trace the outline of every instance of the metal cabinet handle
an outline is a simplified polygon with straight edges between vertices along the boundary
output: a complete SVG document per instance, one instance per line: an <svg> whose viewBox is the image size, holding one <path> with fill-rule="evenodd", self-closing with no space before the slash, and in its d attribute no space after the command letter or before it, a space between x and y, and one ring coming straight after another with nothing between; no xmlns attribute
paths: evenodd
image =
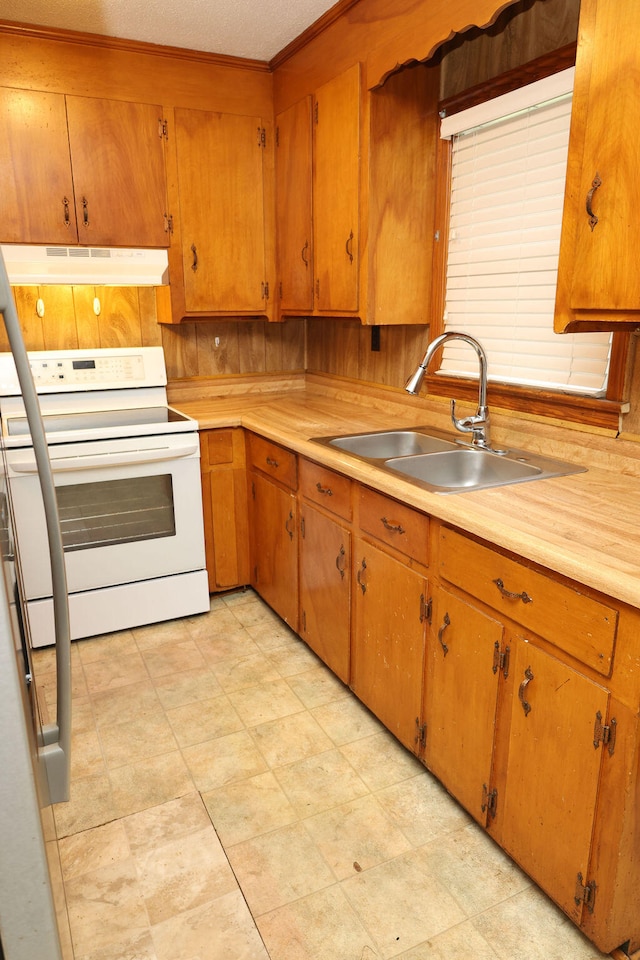
<svg viewBox="0 0 640 960"><path fill-rule="evenodd" d="M278 461L272 458L268 457L266 457L266 461L267 465L273 468L277 469L279 465Z"/></svg>
<svg viewBox="0 0 640 960"><path fill-rule="evenodd" d="M70 203L69 198L65 196L62 201L63 205L64 213L64 223L66 227L70 227Z"/></svg>
<svg viewBox="0 0 640 960"><path fill-rule="evenodd" d="M349 259L350 263L353 263L353 242L354 236L353 231L350 231L350 234L345 244L345 248L346 254Z"/></svg>
<svg viewBox="0 0 640 960"><path fill-rule="evenodd" d="M525 604L533 602L533 599L524 591L518 593L512 592L506 589L501 578L493 579L493 582L498 588L503 597L516 600L520 599Z"/></svg>
<svg viewBox="0 0 640 960"><path fill-rule="evenodd" d="M381 522L387 531L394 533L397 533L401 535L405 533L405 528L402 527L401 524L395 524L389 521L386 517L382 517Z"/></svg>
<svg viewBox="0 0 640 960"><path fill-rule="evenodd" d="M602 181L597 171L590 189L587 194L585 206L589 221L590 228L593 231L599 219L594 213L592 207L593 196L598 188L602 185Z"/></svg>
<svg viewBox="0 0 640 960"><path fill-rule="evenodd" d="M309 246L309 242L307 239L301 251L301 258L306 268L310 267L309 266L309 259L308 254Z"/></svg>
<svg viewBox="0 0 640 960"><path fill-rule="evenodd" d="M336 567L339 573L342 580L344 580L345 575L346 561L346 552L343 544L342 546L341 544L339 552L336 558Z"/></svg>
<svg viewBox="0 0 640 960"><path fill-rule="evenodd" d="M531 705L525 698L528 686L534 678L533 672L532 672L530 667L526 667L524 678L519 687L518 693L518 697L522 705L526 717L528 715L531 709Z"/></svg>
<svg viewBox="0 0 640 960"><path fill-rule="evenodd" d="M88 203L87 197L82 196L83 218L83 223L85 227L89 227Z"/></svg>
<svg viewBox="0 0 640 960"><path fill-rule="evenodd" d="M191 269L195 272L198 268L198 258L196 245L192 244L190 249L193 255L193 261L192 259Z"/></svg>
<svg viewBox="0 0 640 960"><path fill-rule="evenodd" d="M361 567L357 574L357 582L361 589L363 594L366 592L367 586L364 576L367 566L366 559L362 558Z"/></svg>
<svg viewBox="0 0 640 960"><path fill-rule="evenodd" d="M294 530L294 526L293 522L294 518L291 510L285 524L285 529L289 536L291 540L293 540Z"/></svg>
<svg viewBox="0 0 640 960"><path fill-rule="evenodd" d="M327 487L323 487L321 483L317 481L316 488L319 493L330 497L333 496L333 492L331 488Z"/></svg>
<svg viewBox="0 0 640 960"><path fill-rule="evenodd" d="M446 656L449 651L448 645L444 642L443 637L445 631L451 623L450 618L447 611L444 616L442 624L438 631L438 639L441 645L443 652L443 656L447 657Z"/></svg>

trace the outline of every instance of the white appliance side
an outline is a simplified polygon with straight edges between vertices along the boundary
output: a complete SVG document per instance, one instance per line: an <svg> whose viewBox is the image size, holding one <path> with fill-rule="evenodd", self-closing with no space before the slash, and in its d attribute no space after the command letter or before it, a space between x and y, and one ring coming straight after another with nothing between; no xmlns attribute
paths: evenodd
<svg viewBox="0 0 640 960"><path fill-rule="evenodd" d="M0 926L4 960L62 960L62 955L45 846L39 796L34 771L36 745L30 710L24 687L24 678L20 677L4 581L0 585L0 738L0 888Z"/></svg>
<svg viewBox="0 0 640 960"><path fill-rule="evenodd" d="M70 629L72 641L107 633L208 612L211 607L206 569L193 572L73 594L69 596ZM55 641L52 599L48 598L28 602L29 618L33 647L52 645Z"/></svg>

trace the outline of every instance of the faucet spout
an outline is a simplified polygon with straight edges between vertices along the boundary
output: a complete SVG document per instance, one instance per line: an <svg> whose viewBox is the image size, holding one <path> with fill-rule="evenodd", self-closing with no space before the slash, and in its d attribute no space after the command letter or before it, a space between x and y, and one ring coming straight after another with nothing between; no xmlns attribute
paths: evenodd
<svg viewBox="0 0 640 960"><path fill-rule="evenodd" d="M461 432L472 433L471 443L473 447L490 448L490 417L487 402L487 358L483 347L476 339L467 334L451 331L439 336L429 343L424 356L413 375L409 379L405 386L405 391L417 396L431 360L437 350L450 340L462 340L473 348L478 358L479 368L478 406L474 415L460 419L455 416L455 400L451 400L451 417L454 427Z"/></svg>

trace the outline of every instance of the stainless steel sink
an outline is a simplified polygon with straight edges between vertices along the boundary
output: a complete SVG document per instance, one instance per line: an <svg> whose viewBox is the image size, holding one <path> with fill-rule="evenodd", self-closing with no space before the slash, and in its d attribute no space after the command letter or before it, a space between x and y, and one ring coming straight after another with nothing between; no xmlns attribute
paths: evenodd
<svg viewBox="0 0 640 960"><path fill-rule="evenodd" d="M417 430L397 430L393 431L368 433L328 439L329 446L334 446L361 457L369 459L385 459L410 456L448 450L455 448L455 442L439 438L434 435L426 434Z"/></svg>
<svg viewBox="0 0 640 960"><path fill-rule="evenodd" d="M316 438L316 442L338 449L432 492L443 494L457 493L576 473L585 472L585 467L516 449L498 451L477 448L461 441L451 439L441 431L424 428L381 431L333 437Z"/></svg>

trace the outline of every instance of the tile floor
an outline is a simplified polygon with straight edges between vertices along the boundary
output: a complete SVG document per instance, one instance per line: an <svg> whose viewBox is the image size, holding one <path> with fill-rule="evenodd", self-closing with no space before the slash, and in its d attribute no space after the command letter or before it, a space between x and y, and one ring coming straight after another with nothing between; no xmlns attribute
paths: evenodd
<svg viewBox="0 0 640 960"><path fill-rule="evenodd" d="M210 614L74 643L73 759L71 800L54 810L75 960L463 960L595 960L602 957L414 759L253 592L247 590L212 599ZM43 703L49 704L55 679L52 650L36 654L36 674Z"/></svg>

